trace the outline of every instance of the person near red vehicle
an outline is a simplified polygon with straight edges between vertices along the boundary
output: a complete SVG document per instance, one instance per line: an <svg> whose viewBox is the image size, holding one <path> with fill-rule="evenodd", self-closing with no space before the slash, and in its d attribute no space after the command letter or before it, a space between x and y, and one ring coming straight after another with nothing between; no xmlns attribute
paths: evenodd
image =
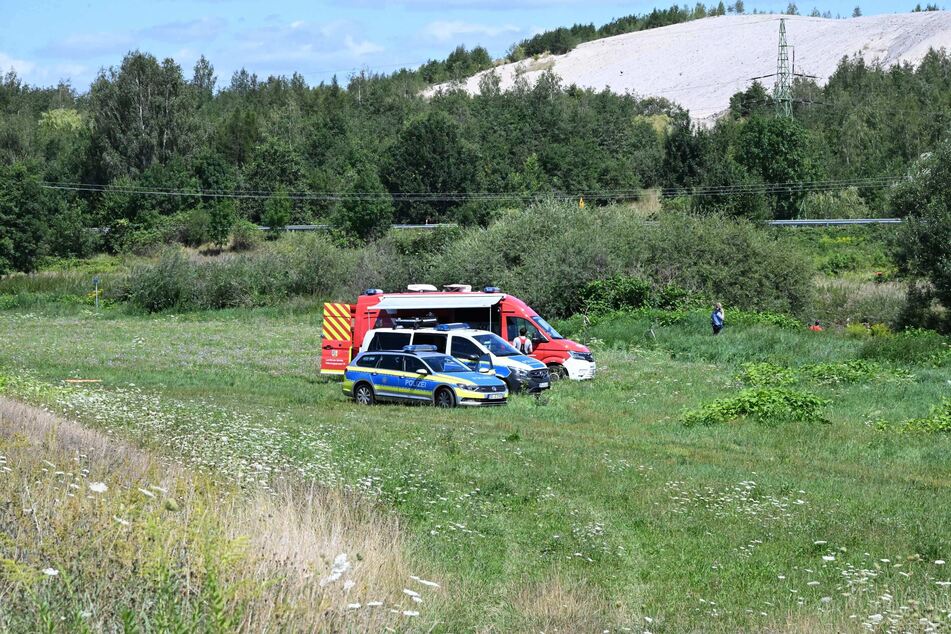
<svg viewBox="0 0 951 634"><path fill-rule="evenodd" d="M512 345L520 352L526 355L531 355L533 351L532 341L527 336L527 330L525 327L521 327L519 331L519 336L513 340Z"/></svg>
<svg viewBox="0 0 951 634"><path fill-rule="evenodd" d="M495 333L507 341L513 341L525 329L525 337L531 341L531 356L546 365L553 381L563 378L578 380L594 379L596 364L588 348L563 336L523 301L494 287L486 287L480 291L473 291L469 285L450 285L440 292L432 285L413 284L408 288L409 292L387 293L378 289L369 289L358 297L356 303L325 303L320 374L341 375L347 364L357 354L367 332L380 322L396 319L435 317L435 324L466 323L472 328Z"/></svg>

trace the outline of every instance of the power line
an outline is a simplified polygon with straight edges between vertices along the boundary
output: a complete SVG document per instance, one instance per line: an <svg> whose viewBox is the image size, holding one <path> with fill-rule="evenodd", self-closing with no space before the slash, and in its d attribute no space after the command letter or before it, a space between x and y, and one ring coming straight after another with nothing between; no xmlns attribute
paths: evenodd
<svg viewBox="0 0 951 634"><path fill-rule="evenodd" d="M562 199L575 199L581 196L594 200L635 200L657 192L666 197L685 196L690 197L757 195L832 191L850 188L885 188L899 181L900 177L884 176L875 178L845 179L821 181L794 181L775 183L755 183L731 185L713 185L646 189L584 190L569 192L556 191L527 194L515 192L392 192L294 191L284 193L290 200L335 202L389 199L400 202L431 202L500 201L553 198ZM192 190L156 187L114 186L95 184L42 182L41 187L49 190L190 198L212 198L262 200L270 198L276 192L261 190Z"/></svg>

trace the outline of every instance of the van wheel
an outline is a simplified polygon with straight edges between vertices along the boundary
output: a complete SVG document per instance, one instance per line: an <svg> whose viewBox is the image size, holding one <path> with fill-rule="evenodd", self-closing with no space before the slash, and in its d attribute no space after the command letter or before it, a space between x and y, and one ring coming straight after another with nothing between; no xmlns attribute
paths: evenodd
<svg viewBox="0 0 951 634"><path fill-rule="evenodd" d="M354 400L357 404L364 405L373 405L375 402L375 397L372 389L368 383L359 383L354 389Z"/></svg>
<svg viewBox="0 0 951 634"><path fill-rule="evenodd" d="M456 401L455 396L451 390L447 388L441 388L436 393L434 397L434 404L436 407L447 408L451 408L456 406Z"/></svg>
<svg viewBox="0 0 951 634"><path fill-rule="evenodd" d="M558 364L552 364L548 366L550 382L554 383L555 382L568 378L567 370L562 366Z"/></svg>

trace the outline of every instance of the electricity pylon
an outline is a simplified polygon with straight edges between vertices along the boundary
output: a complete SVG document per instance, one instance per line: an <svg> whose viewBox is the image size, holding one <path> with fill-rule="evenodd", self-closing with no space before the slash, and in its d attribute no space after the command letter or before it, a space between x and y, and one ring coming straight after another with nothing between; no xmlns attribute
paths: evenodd
<svg viewBox="0 0 951 634"><path fill-rule="evenodd" d="M791 73L789 63L788 43L786 39L785 20L780 18L780 30L776 77L773 96L776 106L777 117L792 118Z"/></svg>

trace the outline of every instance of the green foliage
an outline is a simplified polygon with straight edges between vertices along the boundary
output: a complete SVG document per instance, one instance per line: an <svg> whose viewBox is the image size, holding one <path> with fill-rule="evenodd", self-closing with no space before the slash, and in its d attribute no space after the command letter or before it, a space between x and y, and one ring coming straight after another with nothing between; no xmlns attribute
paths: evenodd
<svg viewBox="0 0 951 634"><path fill-rule="evenodd" d="M893 372L887 370L877 363L863 359L858 359L842 362L813 364L801 367L801 372L807 377L820 384L829 385L837 385L869 381L887 376L892 377L900 376ZM901 374L902 377L907 377L907 374Z"/></svg>
<svg viewBox="0 0 951 634"><path fill-rule="evenodd" d="M277 239L289 223L291 217L292 203L285 190L278 188L267 200L262 220L264 224L268 227L268 238L272 240Z"/></svg>
<svg viewBox="0 0 951 634"><path fill-rule="evenodd" d="M235 251L247 251L255 249L261 241L262 234L258 226L247 220L242 219L236 222L232 227L231 233L232 247Z"/></svg>
<svg viewBox="0 0 951 634"><path fill-rule="evenodd" d="M951 345L948 339L933 331L925 330L905 330L897 333L893 336L868 338L862 346L859 353L861 358L903 364L918 364L928 362L938 362L943 356L947 357L947 352Z"/></svg>
<svg viewBox="0 0 951 634"><path fill-rule="evenodd" d="M743 125L739 135L737 161L767 183L780 184L815 180L819 176L809 131L792 119L753 117ZM802 193L792 188L772 194L776 218L793 218L799 213L803 198Z"/></svg>
<svg viewBox="0 0 951 634"><path fill-rule="evenodd" d="M829 401L809 393L782 387L757 387L743 390L734 396L718 399L697 409L684 411L681 418L685 426L725 424L740 418L747 418L757 422L769 425L789 422L828 423L821 412L829 403Z"/></svg>
<svg viewBox="0 0 951 634"><path fill-rule="evenodd" d="M123 175L130 176L143 172L155 164L162 164L178 154L187 152L196 139L193 133L195 118L195 104L191 101L180 67L170 58L159 63L151 54L135 51L126 55L119 68L104 69L91 87L89 97L93 120L92 151L89 158L95 161L94 172L107 180Z"/></svg>
<svg viewBox="0 0 951 634"><path fill-rule="evenodd" d="M914 274L926 277L931 283L936 297L946 308L951 309L951 262L948 255L951 242L951 137L947 137L933 152L915 164L909 177L898 186L891 199L896 211L907 219L902 227L898 259L904 269Z"/></svg>
<svg viewBox="0 0 951 634"><path fill-rule="evenodd" d="M183 245L197 247L209 241L211 235L212 217L211 213L203 206L196 206L185 214L183 219L181 236Z"/></svg>
<svg viewBox="0 0 951 634"><path fill-rule="evenodd" d="M453 211L460 208L459 202L443 200L439 193L477 191L477 161L475 150L463 140L461 126L446 113L437 111L410 122L401 132L389 151L384 172L384 181L390 191L432 196L433 200L416 203L397 201L396 206L399 216L413 222L454 220Z"/></svg>
<svg viewBox="0 0 951 634"><path fill-rule="evenodd" d="M333 218L333 225L347 236L365 241L380 237L388 231L393 219L393 206L391 197L374 172L364 169L356 174L351 187L351 197L342 202Z"/></svg>
<svg viewBox="0 0 951 634"><path fill-rule="evenodd" d="M615 19L597 28L592 24L576 24L571 27L563 27L539 33L512 46L507 56L509 61L517 62L525 58L549 53L557 55L567 53L579 44L597 39L685 22L691 19L706 17L706 11L692 13L686 9L673 4L669 9L653 9L650 13L642 15L630 15ZM711 7L711 15L723 15L725 11L721 1L719 9Z"/></svg>
<svg viewBox="0 0 951 634"><path fill-rule="evenodd" d="M742 371L735 376L736 380L745 385L752 387L783 387L795 384L798 380L796 374L793 370L767 362L750 362L742 364Z"/></svg>
<svg viewBox="0 0 951 634"><path fill-rule="evenodd" d="M0 164L0 247L0 275L9 271L33 271L39 259L44 253L47 232L46 217L47 208L44 202L44 195L35 171L23 163L10 166Z"/></svg>
<svg viewBox="0 0 951 634"><path fill-rule="evenodd" d="M665 310L678 310L695 305L699 302L686 290L674 283L668 283L658 288L651 281L631 276L615 276L610 278L595 280L588 283L582 292L585 312L596 313L615 311L627 311L643 308L653 308Z"/></svg>
<svg viewBox="0 0 951 634"><path fill-rule="evenodd" d="M932 407L928 416L919 418L909 419L897 424L890 424L886 421L878 421L878 429L885 431L892 431L900 433L951 433L951 398L945 396L939 404Z"/></svg>
<svg viewBox="0 0 951 634"><path fill-rule="evenodd" d="M233 202L229 200L218 201L212 205L209 212L208 239L219 248L224 247L228 241L237 218L236 208Z"/></svg>

